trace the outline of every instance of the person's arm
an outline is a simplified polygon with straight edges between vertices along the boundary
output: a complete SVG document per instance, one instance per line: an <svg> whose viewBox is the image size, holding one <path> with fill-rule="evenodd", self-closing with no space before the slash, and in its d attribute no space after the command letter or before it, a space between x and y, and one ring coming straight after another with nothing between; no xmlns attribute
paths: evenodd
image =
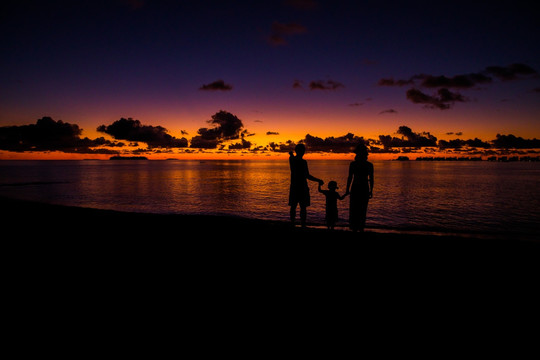
<svg viewBox="0 0 540 360"><path fill-rule="evenodd" d="M317 182L320 184L318 185L323 185L324 183L324 181L315 177L310 174L306 163L305 169L306 173L306 177L307 179L312 181Z"/></svg>
<svg viewBox="0 0 540 360"><path fill-rule="evenodd" d="M373 166L374 165L370 164L369 172L368 177L369 175L369 184L370 188L369 197L372 198L373 196L374 178L374 173Z"/></svg>
<svg viewBox="0 0 540 360"><path fill-rule="evenodd" d="M322 184L319 182L318 186L318 190L320 193L324 193L322 189L321 188Z"/></svg>
<svg viewBox="0 0 540 360"><path fill-rule="evenodd" d="M320 186L324 184L324 181L313 176L309 174L308 173L307 179L312 180L310 181L318 182Z"/></svg>
<svg viewBox="0 0 540 360"><path fill-rule="evenodd" d="M350 194L350 188L353 178L353 163L351 163L349 169L349 173L347 181L346 190L345 196L349 194Z"/></svg>
<svg viewBox="0 0 540 360"><path fill-rule="evenodd" d="M338 196L339 201L340 200L344 200L345 198L349 193L347 191L343 196L339 196L339 193Z"/></svg>

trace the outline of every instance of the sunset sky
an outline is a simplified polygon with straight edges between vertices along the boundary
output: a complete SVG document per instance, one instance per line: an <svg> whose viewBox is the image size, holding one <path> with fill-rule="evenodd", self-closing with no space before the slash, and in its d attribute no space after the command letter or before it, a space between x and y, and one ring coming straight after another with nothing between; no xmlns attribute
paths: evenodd
<svg viewBox="0 0 540 360"><path fill-rule="evenodd" d="M444 140L480 140L492 145L498 134L523 138L521 149L534 149L540 136L540 31L538 15L530 1L324 1L320 0L230 1L175 1L129 0L89 1L6 1L0 5L0 78L0 159L45 158L108 158L114 151L125 155L138 154L156 158L194 156L204 151L217 158L231 152L250 154L286 156L286 142L310 141L305 135L329 140L318 149L340 153L339 146L347 141L354 142L360 137L377 141L369 144L384 149L380 135L411 141L402 146L393 141L394 148L414 147L416 138Z"/></svg>

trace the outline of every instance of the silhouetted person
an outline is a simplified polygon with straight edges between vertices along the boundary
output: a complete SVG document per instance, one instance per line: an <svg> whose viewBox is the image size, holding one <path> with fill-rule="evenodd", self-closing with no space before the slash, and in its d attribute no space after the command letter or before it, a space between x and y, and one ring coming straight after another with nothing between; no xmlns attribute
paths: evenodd
<svg viewBox="0 0 540 360"><path fill-rule="evenodd" d="M295 148L296 156L294 156L293 152L289 152L290 156L289 160L291 173L291 179L289 199L290 213L291 222L294 224L296 216L296 209L299 204L300 210L301 226L305 228L306 224L307 207L310 206L310 197L307 179L318 182L323 185L323 181L309 174L307 161L302 158L306 150L304 144L298 144Z"/></svg>
<svg viewBox="0 0 540 360"><path fill-rule="evenodd" d="M355 150L356 156L354 161L350 165L346 191L346 195L350 193L350 212L349 225L352 231L364 231L368 204L369 200L373 195L374 175L373 164L367 161L368 153L367 149L364 144L359 144Z"/></svg>
<svg viewBox="0 0 540 360"><path fill-rule="evenodd" d="M324 194L326 198L326 216L325 218L328 229L333 230L338 219L338 215L337 200L343 200L346 195L340 196L336 191L338 188L336 181L330 181L328 184L328 190L321 190L321 183L319 183L318 191Z"/></svg>

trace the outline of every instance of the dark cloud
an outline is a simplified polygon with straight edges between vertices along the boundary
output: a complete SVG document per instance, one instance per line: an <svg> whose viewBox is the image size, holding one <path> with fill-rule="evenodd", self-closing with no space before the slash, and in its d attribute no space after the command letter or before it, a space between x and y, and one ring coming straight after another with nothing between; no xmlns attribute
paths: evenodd
<svg viewBox="0 0 540 360"><path fill-rule="evenodd" d="M382 114L392 114L399 113L396 110L392 109L386 109L388 110L384 110L379 113L379 115Z"/></svg>
<svg viewBox="0 0 540 360"><path fill-rule="evenodd" d="M295 89L303 89L302 81L298 80L295 80L293 83L292 87Z"/></svg>
<svg viewBox="0 0 540 360"><path fill-rule="evenodd" d="M538 74L534 69L527 65L519 63L516 63L505 67L497 66L490 66L486 68L486 72L491 74L504 81L514 80L520 75L528 76L529 75L534 75Z"/></svg>
<svg viewBox="0 0 540 360"><path fill-rule="evenodd" d="M401 86L410 85L414 83L415 82L411 79L407 80L395 80L392 78L382 78L384 79L380 79L378 83L379 86Z"/></svg>
<svg viewBox="0 0 540 360"><path fill-rule="evenodd" d="M268 131L267 130L266 135L279 135L279 132L276 132Z"/></svg>
<svg viewBox="0 0 540 360"><path fill-rule="evenodd" d="M296 142L291 141L293 140L289 140L284 143L278 143L270 142L268 146L271 151L278 152L283 152L287 153L291 151L294 151L295 145L296 147Z"/></svg>
<svg viewBox="0 0 540 360"><path fill-rule="evenodd" d="M441 110L446 110L450 108L455 102L463 102L467 101L465 97L458 93L453 93L445 88L440 89L437 91L437 95L428 95L417 89L414 88L407 90L406 95L407 99L416 104L424 104L426 108L437 108Z"/></svg>
<svg viewBox="0 0 540 360"><path fill-rule="evenodd" d="M517 137L511 134L507 135L503 135L497 134L496 139L492 141L494 147L501 149L508 149L512 148L519 149L533 149L540 148L540 140L535 138L533 139L524 139L521 137Z"/></svg>
<svg viewBox="0 0 540 360"><path fill-rule="evenodd" d="M486 84L492 82L492 78L480 73L470 73L472 74L458 75L452 77L448 77L443 75L437 76L423 74L415 75L408 79L395 80L392 78L384 78L379 80L378 85L381 86L404 86L413 84L417 84L419 86L429 88L454 88L465 89L470 88L478 84Z"/></svg>
<svg viewBox="0 0 540 360"><path fill-rule="evenodd" d="M345 86L341 83L337 81L331 80L315 80L310 82L308 86L310 90L336 90L340 88L344 88ZM304 81L299 80L295 80L293 83L292 87L295 89L304 89L303 82Z"/></svg>
<svg viewBox="0 0 540 360"><path fill-rule="evenodd" d="M299 143L305 144L309 152L351 153L358 144L363 143L368 146L371 153L433 153L437 151L450 152L456 152L486 155L499 153L513 149L527 150L530 152L534 149L540 149L540 140L534 139L525 139L511 135L497 135L497 139L490 141L484 141L478 138L465 140L460 139L446 140L439 140L428 132L416 133L406 126L400 126L396 133L402 137L397 137L389 135L380 135L378 140L362 138L350 133L340 137L332 137L322 138L308 134ZM297 143L290 140L284 143L270 143L268 147L272 152L288 152L293 150ZM462 135L461 131L455 134Z"/></svg>
<svg viewBox="0 0 540 360"><path fill-rule="evenodd" d="M249 149L252 145L252 143L244 139L241 139L241 142L239 143L229 145L229 150L238 150Z"/></svg>
<svg viewBox="0 0 540 360"><path fill-rule="evenodd" d="M212 116L207 122L214 127L208 128L200 128L198 131L198 135L192 138L191 143L191 148L202 148L206 149L215 148L221 143L226 140L232 140L237 139L247 134L247 130L243 130L243 123L238 117L228 112L221 110Z"/></svg>
<svg viewBox="0 0 540 360"><path fill-rule="evenodd" d="M401 139L387 135L380 135L379 139L384 148L407 147L432 147L437 146L437 138L429 133L414 133L409 127L405 126L400 126L397 132L397 134L403 135Z"/></svg>
<svg viewBox="0 0 540 360"><path fill-rule="evenodd" d="M167 133L167 129L160 126L142 125L139 120L121 118L110 125L102 125L97 128L97 131L109 134L116 139L145 142L152 148L156 147L169 148L180 148L187 147L188 143L186 138L177 138Z"/></svg>
<svg viewBox="0 0 540 360"><path fill-rule="evenodd" d="M211 83L203 85L199 88L199 90L208 91L229 91L233 89L232 85L228 84L227 84L222 80L221 79Z"/></svg>
<svg viewBox="0 0 540 360"><path fill-rule="evenodd" d="M491 144L483 141L477 138L473 139L467 140L456 139L447 141L445 140L439 140L438 145L440 149L446 149L451 148L456 149L464 147L485 148L490 148Z"/></svg>
<svg viewBox="0 0 540 360"><path fill-rule="evenodd" d="M363 137L358 137L351 133L349 133L340 137L328 137L323 139L318 137L307 134L302 142L305 144L309 151L318 152L348 153L352 152L356 146L360 143L365 143Z"/></svg>
<svg viewBox="0 0 540 360"><path fill-rule="evenodd" d="M310 81L309 86L310 90L336 90L340 88L343 88L345 86L341 83L333 80L325 80L327 81L321 80L317 80L319 81Z"/></svg>
<svg viewBox="0 0 540 360"><path fill-rule="evenodd" d="M297 23L290 23L286 24L274 21L272 25L271 34L268 38L268 40L271 44L275 46L286 45L287 43L286 37L293 35L301 34L307 32L307 28L302 25Z"/></svg>
<svg viewBox="0 0 540 360"><path fill-rule="evenodd" d="M358 102L349 104L347 105L351 107L356 107L364 105L364 103L359 103Z"/></svg>
<svg viewBox="0 0 540 360"><path fill-rule="evenodd" d="M407 98L414 103L419 104L423 104L428 108L445 110L450 108L456 102L464 102L468 100L459 93L449 91L449 89L468 89L480 85L484 85L493 83L493 76L504 81L508 81L517 79L521 76L525 76L538 75L537 71L525 64L516 63L505 67L501 66L489 66L480 72L456 75L450 77L442 75L438 76L423 74L414 75L407 79L394 80L393 78L383 78L379 80L378 86L402 86L414 84L416 86L408 90L406 94ZM432 89L437 89L437 95L428 95L418 89L417 87Z"/></svg>
<svg viewBox="0 0 540 360"><path fill-rule="evenodd" d="M489 84L493 82L493 76L505 81L517 79L519 75L526 76L539 74L534 69L529 66L524 64L517 63L505 67L501 66L488 66L481 72L457 75L450 77L442 75L437 76L425 74L420 74L414 75L408 79L395 80L392 78L383 78L378 81L378 86L402 86L416 84L419 86L429 88L450 88L467 89L480 84Z"/></svg>
<svg viewBox="0 0 540 360"><path fill-rule="evenodd" d="M107 149L94 149L92 148L103 146L110 146L121 147L125 144L107 140L102 137L92 140L86 137L80 138L82 131L77 124L71 124L60 120L56 121L49 117L44 117L37 120L36 124L17 126L10 126L0 127L0 150L4 150L17 152L34 151L59 151L67 153L79 153L94 154L98 153L111 154L117 152Z"/></svg>
<svg viewBox="0 0 540 360"><path fill-rule="evenodd" d="M422 79L421 86L429 88L438 88L442 87L447 88L456 88L465 89L473 87L479 84L485 84L493 82L491 78L481 73L472 73L470 74L462 75L458 75L451 77L442 76L422 75L416 76L417 79Z"/></svg>

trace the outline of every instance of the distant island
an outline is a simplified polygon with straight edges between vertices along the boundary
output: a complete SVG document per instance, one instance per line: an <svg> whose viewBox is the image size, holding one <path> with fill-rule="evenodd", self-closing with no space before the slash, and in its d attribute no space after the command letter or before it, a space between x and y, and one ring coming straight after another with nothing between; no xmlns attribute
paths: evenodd
<svg viewBox="0 0 540 360"><path fill-rule="evenodd" d="M510 156L512 157L504 156L497 157L495 156L491 156L487 158L487 161L496 162L536 162L540 161L540 156L533 157L529 156L524 156L520 157L516 156ZM417 157L415 161L483 161L482 157ZM405 160L400 157L396 160Z"/></svg>
<svg viewBox="0 0 540 360"><path fill-rule="evenodd" d="M148 160L148 158L143 156L131 156L127 157L119 156L113 156L108 160Z"/></svg>

